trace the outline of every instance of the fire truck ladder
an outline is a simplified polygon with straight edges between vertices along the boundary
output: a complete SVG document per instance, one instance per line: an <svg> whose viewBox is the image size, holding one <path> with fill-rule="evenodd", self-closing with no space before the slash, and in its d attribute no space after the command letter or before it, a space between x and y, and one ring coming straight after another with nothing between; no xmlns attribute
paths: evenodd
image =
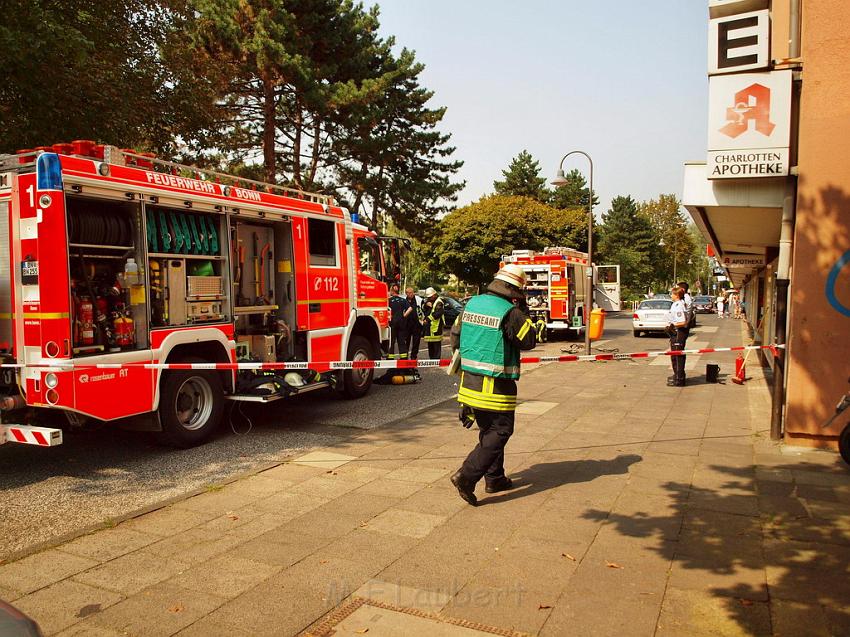
<svg viewBox="0 0 850 637"><path fill-rule="evenodd" d="M333 196L305 191L298 189L236 176L213 170L161 159L152 156L120 149L114 146L105 146L103 161L108 164L128 166L205 181L211 181L237 187L245 185L247 190L258 190L330 206L335 204ZM30 169L34 166L38 155L45 151L40 150L13 155L0 155L0 170ZM98 158L81 155L74 155L98 161ZM30 162L20 163L21 159L32 158Z"/></svg>

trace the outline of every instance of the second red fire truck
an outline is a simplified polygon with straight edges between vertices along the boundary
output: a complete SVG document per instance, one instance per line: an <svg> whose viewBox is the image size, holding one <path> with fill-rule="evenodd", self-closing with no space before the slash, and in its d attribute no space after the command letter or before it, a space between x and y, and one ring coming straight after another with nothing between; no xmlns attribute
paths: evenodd
<svg viewBox="0 0 850 637"><path fill-rule="evenodd" d="M2 364L0 407L6 412L28 406L61 411L72 425L92 418L155 431L169 443L186 447L204 442L221 421L226 401L269 401L330 386L351 399L364 395L371 386L373 369L328 370L318 367L274 374L228 369L158 369L156 363L262 363L292 361L354 361L380 358L388 343L387 283L398 278L398 263L385 263L384 254L399 255L398 240L378 238L329 197L249 181L163 161L131 151L81 141L7 155L0 162L0 360ZM60 429L0 424L0 441L60 444Z"/></svg>

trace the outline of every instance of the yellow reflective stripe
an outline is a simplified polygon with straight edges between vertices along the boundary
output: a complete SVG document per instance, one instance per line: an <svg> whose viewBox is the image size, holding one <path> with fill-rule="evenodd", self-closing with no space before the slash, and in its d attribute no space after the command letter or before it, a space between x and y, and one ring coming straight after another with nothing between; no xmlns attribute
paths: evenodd
<svg viewBox="0 0 850 637"><path fill-rule="evenodd" d="M359 302L386 302L386 299L382 297L374 298L361 298L357 298Z"/></svg>
<svg viewBox="0 0 850 637"><path fill-rule="evenodd" d="M431 336L426 336L421 339L425 341L428 342L437 342L442 340L442 336L440 335L435 335Z"/></svg>
<svg viewBox="0 0 850 637"><path fill-rule="evenodd" d="M464 387L459 388L459 395L468 396L475 399L490 402L506 404L516 404L517 400L516 396L481 392Z"/></svg>
<svg viewBox="0 0 850 637"><path fill-rule="evenodd" d="M336 299L323 299L303 300L299 300L296 304L301 305L323 303L348 303L350 299L346 298L338 298Z"/></svg>
<svg viewBox="0 0 850 637"><path fill-rule="evenodd" d="M70 314L66 312L24 312L22 315L24 319L65 319L70 318ZM11 318L16 318L17 314L0 314L0 319Z"/></svg>
<svg viewBox="0 0 850 637"><path fill-rule="evenodd" d="M533 327L533 323L530 319L526 319L525 323L523 325L517 335L517 339L521 340L528 334L529 330Z"/></svg>
<svg viewBox="0 0 850 637"><path fill-rule="evenodd" d="M458 394L458 401L469 406L487 410L500 411L514 411L516 407L516 402L506 403L497 402L489 399L491 396L485 398L469 393L462 388Z"/></svg>

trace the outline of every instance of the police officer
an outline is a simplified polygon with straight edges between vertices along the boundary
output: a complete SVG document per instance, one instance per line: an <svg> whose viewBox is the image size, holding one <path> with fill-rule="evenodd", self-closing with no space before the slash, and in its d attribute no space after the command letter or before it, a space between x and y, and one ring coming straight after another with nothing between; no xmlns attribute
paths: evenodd
<svg viewBox="0 0 850 637"><path fill-rule="evenodd" d="M443 327L443 321L444 305L437 292L433 287L428 287L425 292L426 300L423 306L424 317L423 324L423 340L427 343L429 359L437 359L441 358Z"/></svg>
<svg viewBox="0 0 850 637"><path fill-rule="evenodd" d="M532 321L525 313L527 309L523 290L526 274L518 265L509 264L503 267L488 286L486 293L471 298L457 323L452 329L452 348L460 348L461 370L458 397L461 421L466 428L477 422L480 441L451 479L463 499L473 506L478 505L474 490L478 481L484 476L487 494L512 489L512 481L504 473L504 449L513 432L517 397L516 381L520 376L520 350L532 349L536 344L535 330Z"/></svg>
<svg viewBox="0 0 850 637"><path fill-rule="evenodd" d="M688 320L687 311L683 300L684 292L681 288L675 287L670 291L673 302L668 314L668 326L667 331L670 337L670 351L680 351L684 349L687 338ZM672 355L671 362L674 376L670 386L685 387L685 355Z"/></svg>
<svg viewBox="0 0 850 637"><path fill-rule="evenodd" d="M396 358L394 351L397 345L398 358L407 359L407 350L405 346L405 340L406 322L404 313L408 306L406 299L399 294L399 287L396 283L391 286L391 294L389 298L390 320L391 339L389 349L389 358Z"/></svg>
<svg viewBox="0 0 850 637"><path fill-rule="evenodd" d="M688 322L688 336L690 328L696 326L696 318L693 306L693 299L689 292L689 283L682 281L676 284L676 285L683 290L683 294L682 301L684 302L687 314Z"/></svg>

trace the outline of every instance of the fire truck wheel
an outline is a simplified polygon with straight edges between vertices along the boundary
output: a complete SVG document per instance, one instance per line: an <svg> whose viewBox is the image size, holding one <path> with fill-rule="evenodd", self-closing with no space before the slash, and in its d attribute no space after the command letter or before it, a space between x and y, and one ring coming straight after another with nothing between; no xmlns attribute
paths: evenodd
<svg viewBox="0 0 850 637"><path fill-rule="evenodd" d="M371 386L374 373L373 369L346 370L343 374L343 393L346 398L353 399L361 397L367 393ZM375 358L374 349L368 340L364 337L355 335L349 341L347 361L371 360Z"/></svg>
<svg viewBox="0 0 850 637"><path fill-rule="evenodd" d="M215 372L204 370L166 371L162 378L159 412L163 430L159 436L162 442L171 446L186 448L201 444L207 440L221 422L224 406L224 394L220 379Z"/></svg>

